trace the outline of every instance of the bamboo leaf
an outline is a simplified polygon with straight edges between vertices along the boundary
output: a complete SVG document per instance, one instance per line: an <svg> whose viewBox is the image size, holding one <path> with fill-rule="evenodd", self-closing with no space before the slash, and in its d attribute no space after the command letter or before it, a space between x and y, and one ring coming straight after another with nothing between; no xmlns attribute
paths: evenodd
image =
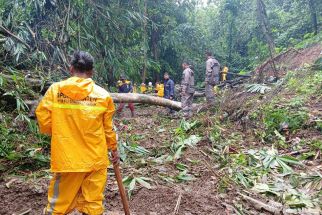
<svg viewBox="0 0 322 215"><path fill-rule="evenodd" d="M141 178L136 178L137 182L143 186L144 187L148 189L151 189L151 185L147 182L143 179L145 178L139 177Z"/></svg>

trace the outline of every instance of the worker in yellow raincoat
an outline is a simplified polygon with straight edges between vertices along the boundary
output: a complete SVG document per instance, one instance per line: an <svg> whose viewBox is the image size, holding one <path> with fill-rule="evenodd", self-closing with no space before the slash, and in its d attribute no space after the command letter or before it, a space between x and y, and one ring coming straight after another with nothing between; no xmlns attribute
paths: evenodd
<svg viewBox="0 0 322 215"><path fill-rule="evenodd" d="M138 84L134 83L133 88L133 93L137 93L137 85Z"/></svg>
<svg viewBox="0 0 322 215"><path fill-rule="evenodd" d="M162 97L163 99L164 95L164 84L157 82L156 85L156 89L155 87L157 95L158 97Z"/></svg>
<svg viewBox="0 0 322 215"><path fill-rule="evenodd" d="M66 80L51 85L36 110L37 117L41 133L51 135L51 170L54 174L48 189L48 204L45 210L45 214L54 215L68 214L75 209L84 214L91 215L100 215L104 213L103 202L103 193L107 178L107 168L109 164L108 151L111 150L111 161L116 164L119 160L117 148L116 134L113 129L112 119L115 109L114 104L111 97L107 91L95 84L91 77L93 74L93 58L89 53L81 51L76 51L72 57L70 70L72 77Z"/></svg>
<svg viewBox="0 0 322 215"><path fill-rule="evenodd" d="M229 70L227 66L225 66L222 71L222 81L226 81L227 79L227 75Z"/></svg>
<svg viewBox="0 0 322 215"><path fill-rule="evenodd" d="M148 85L147 92L148 94L152 94L153 92L153 86L152 82L149 82Z"/></svg>
<svg viewBox="0 0 322 215"><path fill-rule="evenodd" d="M214 86L213 91L215 95L218 95L220 91L220 90L218 86Z"/></svg>
<svg viewBox="0 0 322 215"><path fill-rule="evenodd" d="M147 90L145 83L142 83L140 87L140 92L143 94L145 94Z"/></svg>

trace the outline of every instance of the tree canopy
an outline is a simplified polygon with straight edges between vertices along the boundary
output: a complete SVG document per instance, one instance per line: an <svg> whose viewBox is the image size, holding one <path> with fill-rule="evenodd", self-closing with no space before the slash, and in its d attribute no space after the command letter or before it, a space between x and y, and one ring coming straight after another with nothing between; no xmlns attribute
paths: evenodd
<svg viewBox="0 0 322 215"><path fill-rule="evenodd" d="M113 0L109 1L97 0L14 0L10 1L0 0L0 40L1 46L0 63L2 67L7 67L33 71L37 75L55 80L66 74L69 57L74 50L80 49L88 51L96 58L96 79L102 84L113 86L120 74L124 73L136 83L160 80L163 72L168 72L178 81L181 76L181 70L180 65L183 60L189 60L194 64L198 84L204 80L204 54L206 50L212 51L222 64L228 66L232 72L251 71L257 65L266 58L297 44L304 38L311 37L319 32L322 12L322 2L317 0L211 0L207 1L187 0L138 0L134 1L126 0Z"/></svg>

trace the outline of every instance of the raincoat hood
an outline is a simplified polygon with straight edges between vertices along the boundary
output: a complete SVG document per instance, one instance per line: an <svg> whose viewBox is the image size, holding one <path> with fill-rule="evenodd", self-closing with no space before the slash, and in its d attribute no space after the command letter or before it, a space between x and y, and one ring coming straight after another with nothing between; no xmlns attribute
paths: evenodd
<svg viewBox="0 0 322 215"><path fill-rule="evenodd" d="M60 83L60 91L65 95L74 100L82 100L86 98L93 90L94 85L94 81L90 78L85 79L83 78L76 77L72 77Z"/></svg>

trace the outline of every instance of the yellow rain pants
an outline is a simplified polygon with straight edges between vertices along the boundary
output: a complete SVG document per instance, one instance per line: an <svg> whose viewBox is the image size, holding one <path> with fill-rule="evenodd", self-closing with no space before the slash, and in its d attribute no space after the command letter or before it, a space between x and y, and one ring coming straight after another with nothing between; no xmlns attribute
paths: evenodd
<svg viewBox="0 0 322 215"><path fill-rule="evenodd" d="M87 172L77 172L67 173L56 173L50 183L48 191L48 204L46 210L46 215L64 215L69 213L75 209L82 213L85 213L89 215L99 215L103 214L104 209L103 204L104 195L103 194L107 177L107 173L106 169L102 169L97 171Z"/></svg>

